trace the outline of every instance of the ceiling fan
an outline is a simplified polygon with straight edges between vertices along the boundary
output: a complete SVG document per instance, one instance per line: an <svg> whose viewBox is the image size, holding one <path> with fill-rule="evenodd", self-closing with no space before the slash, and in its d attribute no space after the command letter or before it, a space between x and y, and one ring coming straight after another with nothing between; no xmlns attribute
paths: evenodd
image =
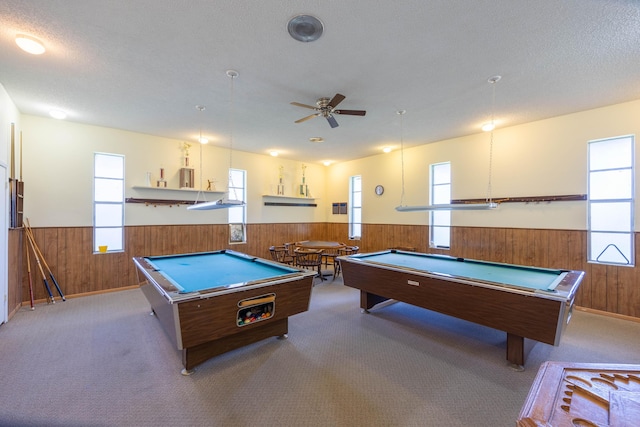
<svg viewBox="0 0 640 427"><path fill-rule="evenodd" d="M364 110L352 110L336 109L337 105L343 101L346 97L343 95L338 93L331 99L326 97L320 98L316 101L316 106L313 106L296 102L291 102L292 105L315 110L315 113L295 121L295 123L300 123L318 116L326 118L332 128L338 127L338 124L333 114L364 116L367 112Z"/></svg>

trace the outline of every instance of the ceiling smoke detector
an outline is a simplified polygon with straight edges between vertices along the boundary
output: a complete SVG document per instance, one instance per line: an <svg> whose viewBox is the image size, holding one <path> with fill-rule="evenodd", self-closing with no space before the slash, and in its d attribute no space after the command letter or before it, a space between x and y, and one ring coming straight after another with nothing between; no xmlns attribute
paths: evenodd
<svg viewBox="0 0 640 427"><path fill-rule="evenodd" d="M302 42L311 42L320 38L323 32L323 23L317 18L310 15L299 15L294 17L289 21L287 26L289 34L295 39Z"/></svg>

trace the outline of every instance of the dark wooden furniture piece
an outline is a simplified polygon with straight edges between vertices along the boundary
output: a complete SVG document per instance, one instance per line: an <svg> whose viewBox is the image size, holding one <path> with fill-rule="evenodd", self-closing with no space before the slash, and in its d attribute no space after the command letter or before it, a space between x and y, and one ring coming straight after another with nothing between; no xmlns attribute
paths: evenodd
<svg viewBox="0 0 640 427"><path fill-rule="evenodd" d="M274 336L286 337L288 330L288 317L308 310L314 273L229 250L211 252L151 257L133 257L142 290L165 331L176 347L182 351L183 373L187 375L192 368L214 356Z"/></svg>
<svg viewBox="0 0 640 427"><path fill-rule="evenodd" d="M570 318L576 293L584 275L582 271L556 270L495 263L436 255L391 250L339 257L344 279L344 284L361 290L361 308L365 311L388 299L394 299L507 332L507 360L515 367L522 369L525 361L524 337L552 345L559 345L561 334Z"/></svg>
<svg viewBox="0 0 640 427"><path fill-rule="evenodd" d="M540 368L518 417L516 426L521 427L575 426L592 427L635 427L640 425L640 365L619 364L581 363L545 362Z"/></svg>
<svg viewBox="0 0 640 427"><path fill-rule="evenodd" d="M324 282L324 278L321 271L323 250L321 249L311 249L295 248L295 258L296 266L309 270L313 270L317 271L317 276Z"/></svg>
<svg viewBox="0 0 640 427"><path fill-rule="evenodd" d="M290 265L294 263L294 256L290 255L287 247L283 245L278 246L270 246L269 249L271 256L274 261Z"/></svg>

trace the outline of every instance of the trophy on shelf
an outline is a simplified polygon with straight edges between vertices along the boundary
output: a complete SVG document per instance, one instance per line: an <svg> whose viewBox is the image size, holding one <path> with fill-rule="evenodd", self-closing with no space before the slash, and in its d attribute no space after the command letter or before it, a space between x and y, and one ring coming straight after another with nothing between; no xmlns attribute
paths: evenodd
<svg viewBox="0 0 640 427"><path fill-rule="evenodd" d="M166 188L167 186L167 181L165 180L164 173L164 168L161 167L160 170L160 178L161 179L157 180L157 187L160 188Z"/></svg>
<svg viewBox="0 0 640 427"><path fill-rule="evenodd" d="M186 142L182 142L181 148L184 152L184 167L180 169L180 188L194 188L194 169L189 168L189 148L192 146Z"/></svg>
<svg viewBox="0 0 640 427"><path fill-rule="evenodd" d="M307 167L306 165L302 164L302 182L299 187L299 196L302 197L309 197L308 185L306 183L305 171Z"/></svg>
<svg viewBox="0 0 640 427"><path fill-rule="evenodd" d="M283 165L279 166L279 181L277 187L277 195L284 195L283 173L283 172Z"/></svg>

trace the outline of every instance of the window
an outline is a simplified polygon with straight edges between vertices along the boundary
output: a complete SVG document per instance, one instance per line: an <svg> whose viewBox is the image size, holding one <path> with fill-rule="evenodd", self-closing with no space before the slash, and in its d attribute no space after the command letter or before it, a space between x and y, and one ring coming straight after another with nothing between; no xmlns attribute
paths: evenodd
<svg viewBox="0 0 640 427"><path fill-rule="evenodd" d="M246 224L246 205L228 208L229 236L230 243L246 243L245 222ZM229 183L228 181L229 200L246 201L246 171L237 169L229 169Z"/></svg>
<svg viewBox="0 0 640 427"><path fill-rule="evenodd" d="M360 239L362 234L362 195L361 176L352 176L350 179L349 213L348 217L349 227L349 239Z"/></svg>
<svg viewBox="0 0 640 427"><path fill-rule="evenodd" d="M624 136L615 138L591 141L588 144L588 262L633 266L634 262L634 136Z"/></svg>
<svg viewBox="0 0 640 427"><path fill-rule="evenodd" d="M94 162L93 221L94 225L93 248L94 252L103 252L124 251L124 156L114 154L94 153Z"/></svg>
<svg viewBox="0 0 640 427"><path fill-rule="evenodd" d="M451 167L450 162L430 164L430 183L431 181L430 202L431 205L444 204L451 204ZM430 248L450 249L450 243L451 212L446 210L440 211L430 211L429 242Z"/></svg>

